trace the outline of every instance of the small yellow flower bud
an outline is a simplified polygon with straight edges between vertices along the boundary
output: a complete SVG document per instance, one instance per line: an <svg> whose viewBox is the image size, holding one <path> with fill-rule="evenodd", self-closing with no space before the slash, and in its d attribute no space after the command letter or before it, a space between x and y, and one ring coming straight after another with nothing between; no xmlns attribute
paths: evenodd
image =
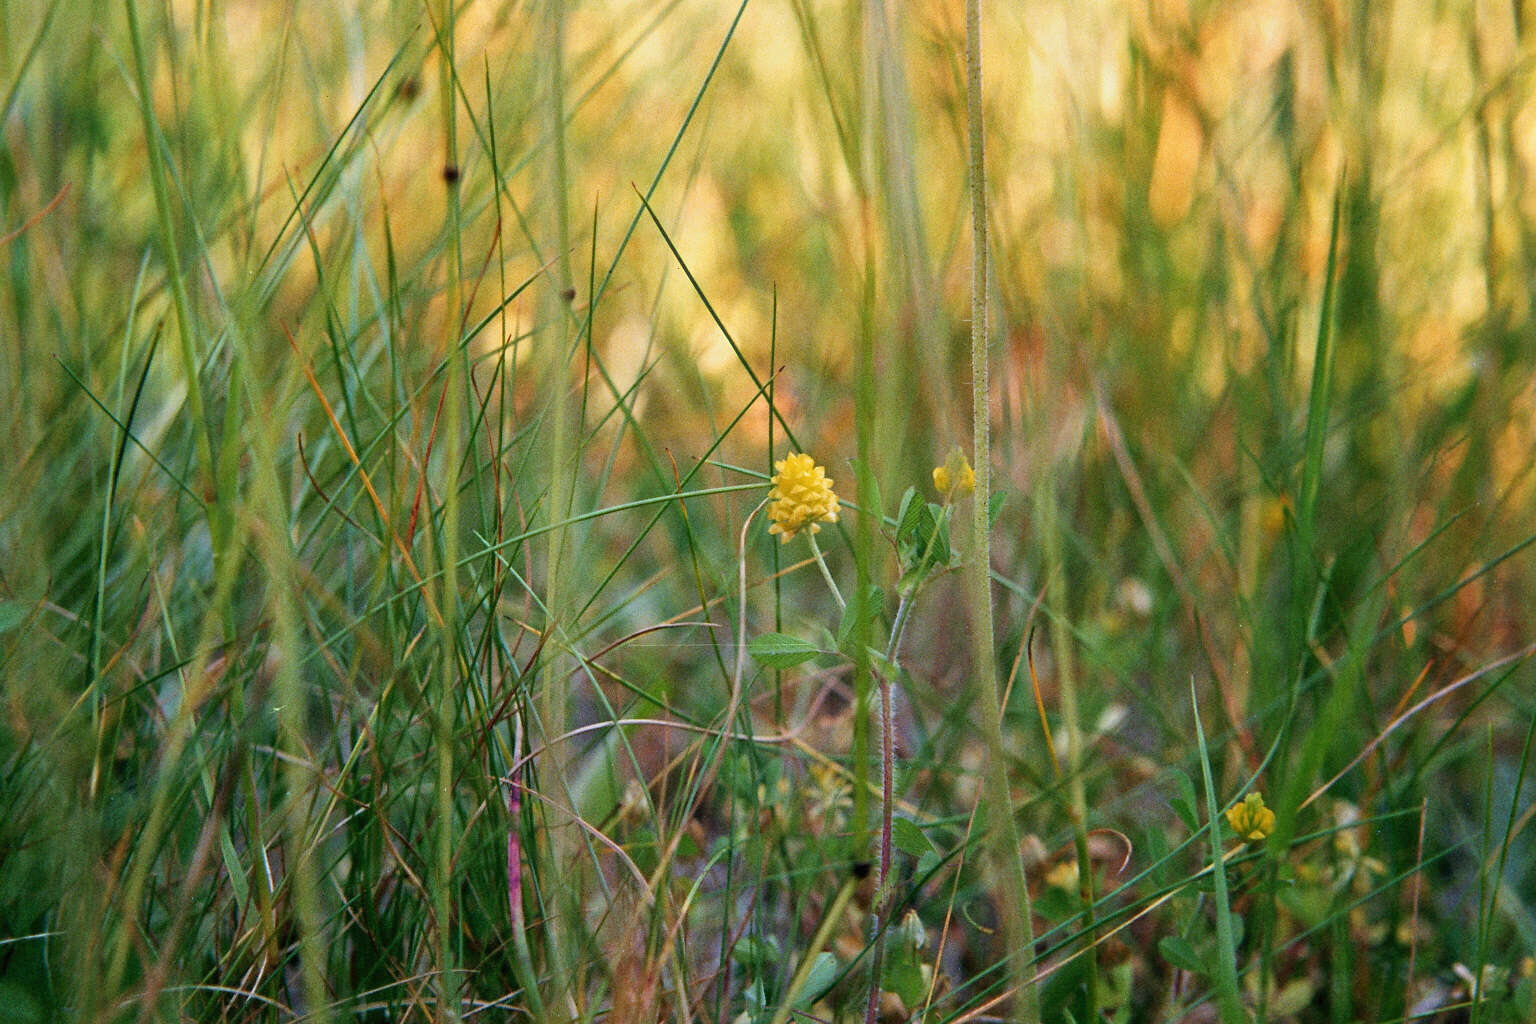
<svg viewBox="0 0 1536 1024"><path fill-rule="evenodd" d="M933 468L932 475L935 488L945 500L957 500L971 495L975 489L975 473L964 454L957 448L953 448L947 457L945 464Z"/></svg>
<svg viewBox="0 0 1536 1024"><path fill-rule="evenodd" d="M1241 803L1233 805L1225 812L1228 823L1241 839L1252 843L1262 842L1273 831L1276 819L1274 812L1266 807L1262 795L1255 792L1247 795Z"/></svg>
<svg viewBox="0 0 1536 1024"><path fill-rule="evenodd" d="M1045 876L1046 884L1056 888L1075 892L1079 886L1079 866L1076 860L1065 860L1059 862L1049 869Z"/></svg>
<svg viewBox="0 0 1536 1024"><path fill-rule="evenodd" d="M834 481L826 477L824 467L817 465L810 455L797 453L775 463L776 472L771 482L769 517L772 521L769 530L770 534L779 534L785 544L804 528L813 534L820 531L820 522L838 522L839 501L832 487Z"/></svg>
<svg viewBox="0 0 1536 1024"><path fill-rule="evenodd" d="M1275 536L1285 528L1287 518L1294 514L1289 498L1284 496L1266 498L1259 507L1259 521L1262 532L1267 536Z"/></svg>

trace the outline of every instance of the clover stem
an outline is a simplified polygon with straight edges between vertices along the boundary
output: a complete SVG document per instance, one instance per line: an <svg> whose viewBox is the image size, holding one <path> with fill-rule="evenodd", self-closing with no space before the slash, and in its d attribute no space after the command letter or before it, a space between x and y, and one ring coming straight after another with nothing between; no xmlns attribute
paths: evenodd
<svg viewBox="0 0 1536 1024"><path fill-rule="evenodd" d="M846 609L846 603L826 564L824 556L817 542L815 534L807 531L812 551L822 575L841 609Z"/></svg>

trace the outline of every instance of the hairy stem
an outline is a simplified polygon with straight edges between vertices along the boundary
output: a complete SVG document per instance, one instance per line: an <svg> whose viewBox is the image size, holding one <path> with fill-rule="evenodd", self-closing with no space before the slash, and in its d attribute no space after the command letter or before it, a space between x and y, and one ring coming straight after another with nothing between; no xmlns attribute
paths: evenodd
<svg viewBox="0 0 1536 1024"><path fill-rule="evenodd" d="M1021 858L1019 837L1013 814L1001 725L1003 710L998 685L990 575L990 387L986 290L988 279L987 211L981 83L982 68L979 0L966 0L966 47L970 196L972 228L971 335L973 439L975 486L970 552L965 575L973 623L973 686L989 756L983 784L983 803L995 870L1000 872L1004 946L1017 996L1015 1018L1029 1023L1039 1019L1038 996L1029 970L1033 949L1032 909Z"/></svg>

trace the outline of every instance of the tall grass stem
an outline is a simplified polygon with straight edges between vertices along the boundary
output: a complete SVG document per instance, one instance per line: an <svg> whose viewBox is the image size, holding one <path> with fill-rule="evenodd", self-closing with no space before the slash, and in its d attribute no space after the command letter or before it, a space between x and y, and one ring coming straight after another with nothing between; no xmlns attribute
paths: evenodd
<svg viewBox="0 0 1536 1024"><path fill-rule="evenodd" d="M972 373L972 438L975 478L970 551L965 573L972 619L973 690L987 750L983 795L994 871L998 873L1005 954L1016 991L1015 1017L1027 1024L1040 1020L1038 995L1031 971L1034 943L1031 901L1026 880L1007 770L1009 758L1002 734L1003 710L995 648L993 604L990 583L991 555L990 523L991 465L990 424L990 362L987 295L989 274L987 188L985 160L980 0L965 0L969 184L972 239L970 352Z"/></svg>

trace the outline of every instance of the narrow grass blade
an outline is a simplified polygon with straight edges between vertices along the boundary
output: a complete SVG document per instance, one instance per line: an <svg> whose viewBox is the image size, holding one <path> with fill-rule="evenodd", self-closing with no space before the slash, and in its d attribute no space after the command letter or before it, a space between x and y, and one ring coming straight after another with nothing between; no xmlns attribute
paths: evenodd
<svg viewBox="0 0 1536 1024"><path fill-rule="evenodd" d="M1198 696L1191 678L1190 695L1195 719L1198 750L1202 770L1209 823L1217 934L1217 960L1213 972L1223 1024L1247 1024L1248 1019L1239 1001L1235 943L1222 847L1219 807L1216 796L1208 749L1200 714Z"/></svg>

